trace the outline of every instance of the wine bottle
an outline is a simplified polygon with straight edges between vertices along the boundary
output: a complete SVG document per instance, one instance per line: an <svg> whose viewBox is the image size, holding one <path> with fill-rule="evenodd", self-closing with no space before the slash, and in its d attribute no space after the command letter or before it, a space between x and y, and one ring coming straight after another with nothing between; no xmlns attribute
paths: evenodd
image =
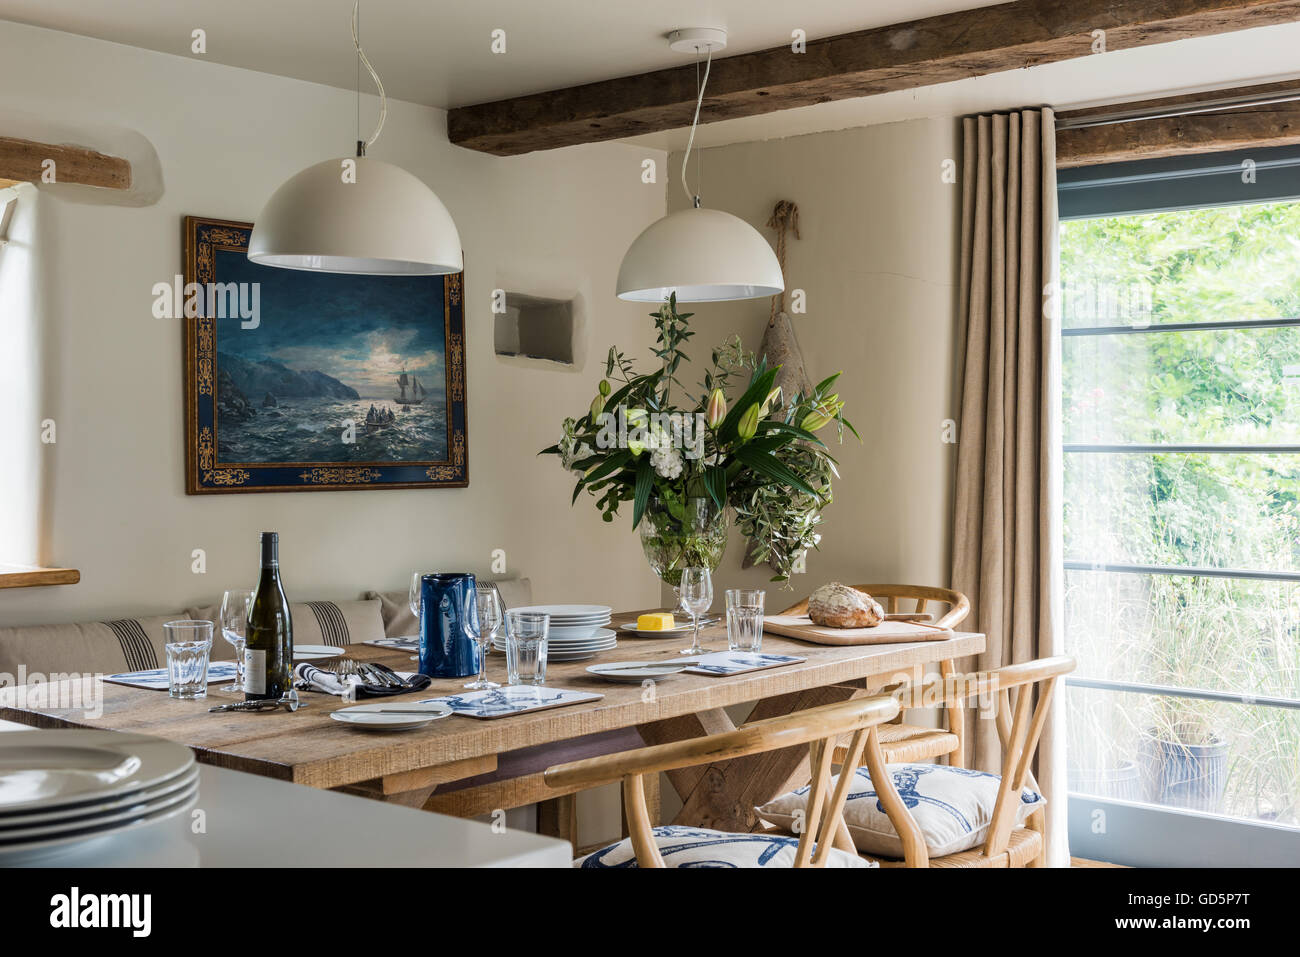
<svg viewBox="0 0 1300 957"><path fill-rule="evenodd" d="M278 699L292 688L293 650L291 615L280 578L278 556L278 533L264 531L261 535L261 573L249 612L245 652L245 700Z"/></svg>

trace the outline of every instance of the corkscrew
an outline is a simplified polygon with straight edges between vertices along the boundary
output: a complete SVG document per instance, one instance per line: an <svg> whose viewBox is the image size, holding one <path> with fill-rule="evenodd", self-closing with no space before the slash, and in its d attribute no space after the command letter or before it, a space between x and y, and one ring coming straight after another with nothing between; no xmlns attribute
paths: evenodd
<svg viewBox="0 0 1300 957"><path fill-rule="evenodd" d="M221 712L256 712L277 710L283 707L292 713L308 705L301 701L296 690L290 689L280 699L260 699L232 702L210 708L208 713Z"/></svg>

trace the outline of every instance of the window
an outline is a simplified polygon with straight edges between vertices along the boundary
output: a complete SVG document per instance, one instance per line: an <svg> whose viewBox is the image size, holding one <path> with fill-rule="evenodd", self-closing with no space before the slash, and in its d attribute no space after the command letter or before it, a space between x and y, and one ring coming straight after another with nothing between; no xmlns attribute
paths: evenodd
<svg viewBox="0 0 1300 957"><path fill-rule="evenodd" d="M1061 173L1061 233L1066 645L1080 665L1065 687L1070 794L1265 824L1300 838L1300 200L1300 152L1287 149L1068 171ZM1073 800L1071 838L1090 829L1076 827Z"/></svg>

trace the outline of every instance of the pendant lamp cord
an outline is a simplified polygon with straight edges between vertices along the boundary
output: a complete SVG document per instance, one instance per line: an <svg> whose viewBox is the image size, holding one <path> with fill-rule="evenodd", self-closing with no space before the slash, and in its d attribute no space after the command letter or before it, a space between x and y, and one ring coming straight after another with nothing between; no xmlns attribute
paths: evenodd
<svg viewBox="0 0 1300 957"><path fill-rule="evenodd" d="M703 80L697 84L698 88L697 101L687 146L683 157L681 178L684 190L688 199L694 207L699 207L699 196L691 191L687 182L688 163L691 152L700 115L702 102L709 76L711 65L711 44L707 49L707 55ZM697 62L697 76L698 74L698 60Z"/></svg>
<svg viewBox="0 0 1300 957"><path fill-rule="evenodd" d="M377 124L369 139L362 141L358 138L358 155L363 156L367 148L375 143L379 137L385 122L387 110L386 95L380 78L361 47L359 40L359 12L360 0L356 0L352 20L352 36L357 56L360 63L369 73L377 89L380 100L380 109ZM358 84L358 103L360 93Z"/></svg>

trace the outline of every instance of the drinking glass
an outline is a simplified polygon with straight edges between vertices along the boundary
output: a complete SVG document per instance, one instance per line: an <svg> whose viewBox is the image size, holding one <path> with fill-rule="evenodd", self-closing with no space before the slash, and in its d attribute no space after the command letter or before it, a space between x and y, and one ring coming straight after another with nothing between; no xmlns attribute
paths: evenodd
<svg viewBox="0 0 1300 957"><path fill-rule="evenodd" d="M683 570L679 588L681 603L691 617L693 627L692 644L690 648L682 650L681 654L698 655L706 653L699 641L699 617L710 608L713 598L713 590L710 569L702 567L688 567Z"/></svg>
<svg viewBox="0 0 1300 957"><path fill-rule="evenodd" d="M169 693L172 698L187 699L205 698L207 693L207 674L212 641L213 624L209 621L178 620L163 624L168 669Z"/></svg>
<svg viewBox="0 0 1300 957"><path fill-rule="evenodd" d="M477 679L464 685L467 689L483 690L501 687L498 683L486 679L486 662L488 651L503 623L503 607L496 584L489 582L477 583L473 598L477 609L478 631L476 635L480 656L480 666ZM471 617L468 613L466 619Z"/></svg>
<svg viewBox="0 0 1300 957"><path fill-rule="evenodd" d="M244 661L248 619L254 595L253 591L248 589L229 589L224 592L220 608L218 625L224 638L233 646L235 651L236 675L234 683L223 690L243 693L244 689Z"/></svg>
<svg viewBox="0 0 1300 957"><path fill-rule="evenodd" d="M545 684L547 657L547 641L549 629L549 614L517 611L507 611L506 616L507 625L506 640L508 685L541 685Z"/></svg>
<svg viewBox="0 0 1300 957"><path fill-rule="evenodd" d="M725 592L728 647L730 651L760 652L763 634L764 609L765 591L760 589L730 589Z"/></svg>

